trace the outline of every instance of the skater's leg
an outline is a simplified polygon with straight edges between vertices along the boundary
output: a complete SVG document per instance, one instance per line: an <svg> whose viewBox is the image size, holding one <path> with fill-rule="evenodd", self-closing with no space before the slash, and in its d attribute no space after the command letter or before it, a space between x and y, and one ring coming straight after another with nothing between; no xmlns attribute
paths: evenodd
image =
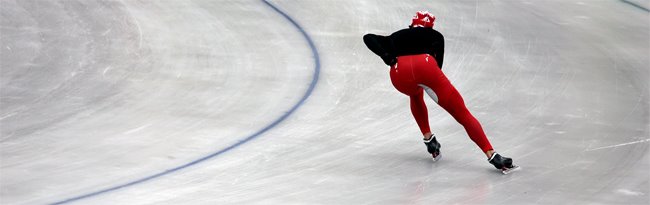
<svg viewBox="0 0 650 205"><path fill-rule="evenodd" d="M435 136L431 133L428 121L428 113L426 105L424 101L422 88L414 95L410 95L410 103L411 111L423 135L424 144L426 145L428 152L432 154L433 160L436 161L440 159L440 150L441 146L439 142L436 140Z"/></svg>
<svg viewBox="0 0 650 205"><path fill-rule="evenodd" d="M450 113L465 129L471 140L475 142L481 149L486 155L489 159L492 155L493 149L483 130L481 125L477 119L472 115L466 107L464 101L458 91L450 84L448 90L447 94L443 97L439 95L439 105L444 109Z"/></svg>
<svg viewBox="0 0 650 205"><path fill-rule="evenodd" d="M518 169L519 167L513 164L511 158L504 157L496 153L493 149L483 130L481 125L478 121L469 111L465 105L463 98L460 94L449 81L439 68L434 60L429 60L430 56L426 55L425 57L414 63L418 69L414 69L414 75L416 83L422 88L426 90L429 95L444 109L452 115L465 129L472 141L474 141L485 154L489 162L499 169L505 174ZM434 145L434 143L429 144L425 141L428 148L440 148L438 143L438 147L429 145ZM435 137L432 137L433 141L435 141ZM434 154L434 159L438 158Z"/></svg>
<svg viewBox="0 0 650 205"><path fill-rule="evenodd" d="M430 56L426 56L421 60L416 62L418 69L415 69L416 82L423 88L427 89L433 100L438 102L439 105L453 116L465 129L471 140L475 142L487 156L489 158L493 149L484 132L480 124L467 109L461 96L439 68L435 60L429 60Z"/></svg>
<svg viewBox="0 0 650 205"><path fill-rule="evenodd" d="M413 116L423 136L424 142L427 148L427 150L432 156L434 161L440 160L440 150L441 146L433 135L430 130L428 119L428 112L423 96L424 94L422 88L416 84L415 75L413 72L414 67L413 66L414 56L404 56L402 57L398 57L398 63L391 67L390 74L392 83L396 89L410 98L410 108Z"/></svg>
<svg viewBox="0 0 650 205"><path fill-rule="evenodd" d="M423 93L421 89L414 95L410 95L410 107L412 114L416 121L424 137L424 139L428 139L432 136L430 129L428 119L428 113L426 105L423 98Z"/></svg>
<svg viewBox="0 0 650 205"><path fill-rule="evenodd" d="M497 153L493 150L495 149L492 149L488 150L486 153L485 151L485 155L489 158L488 159L492 157L494 154L495 153Z"/></svg>

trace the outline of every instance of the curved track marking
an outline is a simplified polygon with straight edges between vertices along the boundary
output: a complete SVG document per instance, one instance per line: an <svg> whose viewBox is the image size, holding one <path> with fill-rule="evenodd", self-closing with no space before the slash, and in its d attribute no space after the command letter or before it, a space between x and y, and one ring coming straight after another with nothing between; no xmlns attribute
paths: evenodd
<svg viewBox="0 0 650 205"><path fill-rule="evenodd" d="M621 2L622 2L637 8L646 12L650 12L650 9L644 7L636 3L632 2L628 0L621 0Z"/></svg>
<svg viewBox="0 0 650 205"><path fill-rule="evenodd" d="M238 142L218 151L183 165L140 179L120 185L81 195L63 200L52 203L50 204L64 204L77 201L124 188L139 184L156 178L161 177L194 165L215 157L231 150L256 138L273 128L286 119L300 107L312 93L318 81L320 72L320 60L318 52L311 38L301 26L287 14L266 0L260 0L282 16L298 29L308 43L313 55L315 63L313 78L308 88L300 100L280 117L260 130L238 141Z"/></svg>

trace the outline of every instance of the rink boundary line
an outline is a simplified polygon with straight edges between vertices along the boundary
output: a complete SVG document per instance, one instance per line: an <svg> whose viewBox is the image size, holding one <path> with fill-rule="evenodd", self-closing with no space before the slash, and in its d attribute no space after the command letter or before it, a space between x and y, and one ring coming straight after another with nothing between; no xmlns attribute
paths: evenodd
<svg viewBox="0 0 650 205"><path fill-rule="evenodd" d="M642 10L647 11L645 12L650 12L650 9L644 7L636 3L632 2L628 0L619 0L622 2L630 5Z"/></svg>
<svg viewBox="0 0 650 205"><path fill-rule="evenodd" d="M298 29L307 42L312 52L314 60L314 72L312 80L308 88L298 102L281 116L265 127L249 136L240 140L236 143L225 148L203 157L180 166L140 179L120 185L85 194L60 201L52 203L53 205L69 203L96 196L146 182L178 171L205 161L227 152L244 144L258 137L262 134L272 129L285 120L299 108L304 104L307 99L311 96L319 79L321 67L319 53L312 39L302 27L286 13L266 0L260 0L282 16Z"/></svg>

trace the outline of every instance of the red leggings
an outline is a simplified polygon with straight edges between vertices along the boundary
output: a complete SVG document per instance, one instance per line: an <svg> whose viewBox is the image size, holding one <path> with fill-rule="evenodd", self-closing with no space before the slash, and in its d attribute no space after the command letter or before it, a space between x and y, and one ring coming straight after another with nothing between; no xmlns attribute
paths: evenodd
<svg viewBox="0 0 650 205"><path fill-rule="evenodd" d="M472 115L466 107L462 98L459 93L446 77L438 66L434 58L426 53L418 55L400 56L397 63L391 67L390 75L392 83L396 89L410 97L410 105L411 111L420 129L423 134L430 132L427 109L423 96L425 91L444 109L456 119L465 129L470 138L479 146L484 153L493 149L477 119Z"/></svg>

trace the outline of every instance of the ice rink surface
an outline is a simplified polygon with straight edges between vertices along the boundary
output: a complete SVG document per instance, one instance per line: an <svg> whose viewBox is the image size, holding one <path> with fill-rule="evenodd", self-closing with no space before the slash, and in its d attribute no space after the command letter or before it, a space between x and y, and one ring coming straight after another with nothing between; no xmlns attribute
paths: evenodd
<svg viewBox="0 0 650 205"><path fill-rule="evenodd" d="M455 204L650 204L650 109L649 105L650 55L650 24L648 0L496 0L430 1L270 0L185 0L143 1L1 0L0 5L1 68L0 85L0 204ZM442 145L443 160L432 163L408 107L408 98L395 90L389 80L388 67L365 47L361 38L365 33L388 34L407 26L413 13L425 9L437 16L435 28L446 36L446 50L443 70L463 96L468 107L482 124L496 151L512 158L524 169L506 176L494 169L458 123L432 101L427 99L431 126Z"/></svg>

